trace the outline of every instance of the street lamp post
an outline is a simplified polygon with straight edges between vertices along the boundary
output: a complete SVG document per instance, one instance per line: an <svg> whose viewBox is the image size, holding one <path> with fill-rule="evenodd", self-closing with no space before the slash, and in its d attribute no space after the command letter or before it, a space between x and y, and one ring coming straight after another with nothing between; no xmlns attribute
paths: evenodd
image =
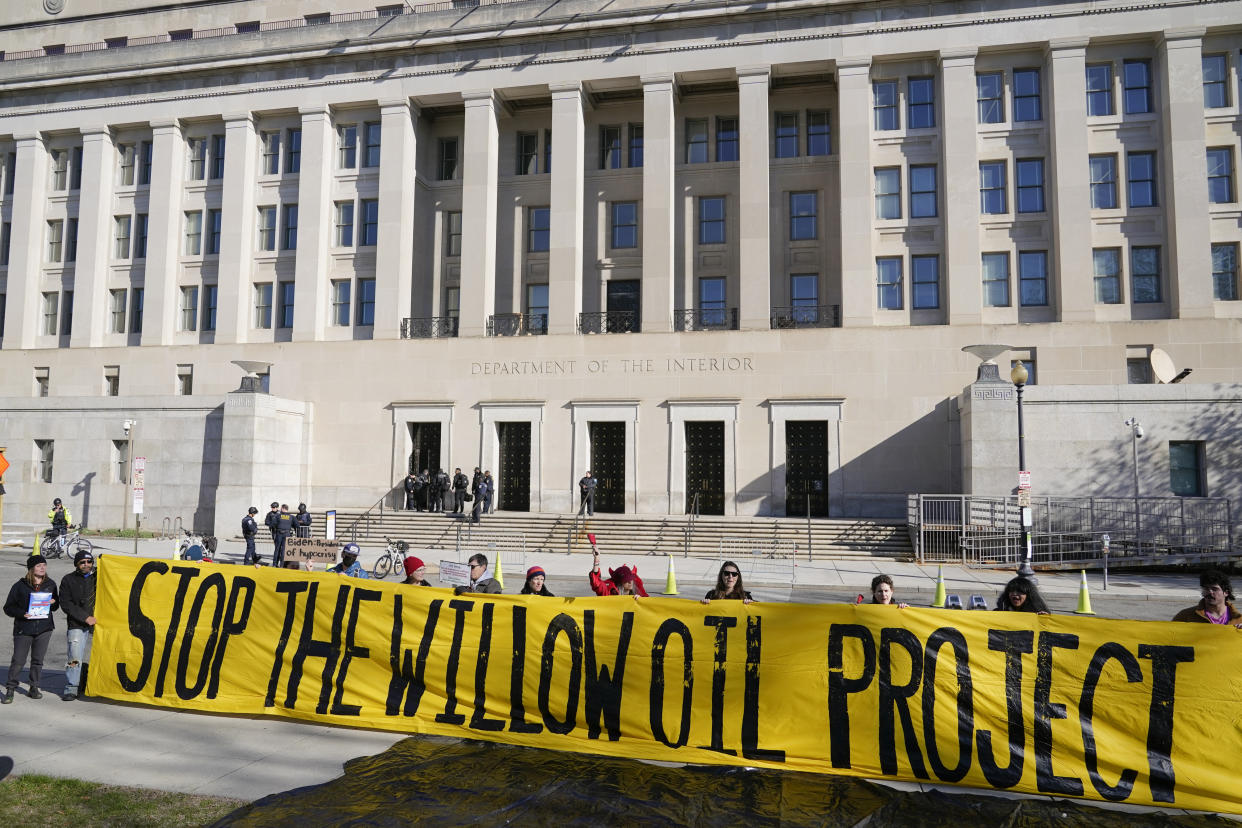
<svg viewBox="0 0 1242 828"><path fill-rule="evenodd" d="M1025 458L1023 404L1023 390L1030 376L1022 360L1015 360L1010 378L1016 388L1017 399L1018 450L1019 456L1019 473L1027 471ZM1032 567L1033 549L1031 507L1029 505L1020 507L1024 541L1024 557L1017 571L1019 576L1034 580L1034 571Z"/></svg>
<svg viewBox="0 0 1242 828"><path fill-rule="evenodd" d="M133 444L133 429L135 424L134 420L126 419L123 424L123 428L127 441L125 485L125 494L123 510L123 520L122 531L128 530L128 514L130 507L130 500L132 484Z"/></svg>
<svg viewBox="0 0 1242 828"><path fill-rule="evenodd" d="M1136 546L1141 543L1140 530L1141 515L1140 506L1140 486L1138 466L1137 447L1138 441L1144 437L1145 433L1139 420L1132 416L1123 422L1131 431L1133 484L1135 506L1134 511L1135 518L1134 537Z"/></svg>

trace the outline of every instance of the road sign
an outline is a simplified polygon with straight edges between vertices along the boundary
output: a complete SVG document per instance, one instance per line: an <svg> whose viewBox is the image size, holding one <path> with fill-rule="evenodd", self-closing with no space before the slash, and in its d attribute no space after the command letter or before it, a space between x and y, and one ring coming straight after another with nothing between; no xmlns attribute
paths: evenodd
<svg viewBox="0 0 1242 828"><path fill-rule="evenodd" d="M136 515L142 514L143 510L145 489L145 457L135 457L133 463L133 472L132 476L133 494L132 498L133 508L133 513Z"/></svg>
<svg viewBox="0 0 1242 828"><path fill-rule="evenodd" d="M1019 489L1017 496L1017 502L1019 507L1031 507L1031 493L1029 488L1025 489Z"/></svg>
<svg viewBox="0 0 1242 828"><path fill-rule="evenodd" d="M9 467L9 462L5 458L3 454L0 454L0 476L2 476Z"/></svg>
<svg viewBox="0 0 1242 828"><path fill-rule="evenodd" d="M1031 489L1031 473L1028 471L1019 471L1018 484L1018 489Z"/></svg>

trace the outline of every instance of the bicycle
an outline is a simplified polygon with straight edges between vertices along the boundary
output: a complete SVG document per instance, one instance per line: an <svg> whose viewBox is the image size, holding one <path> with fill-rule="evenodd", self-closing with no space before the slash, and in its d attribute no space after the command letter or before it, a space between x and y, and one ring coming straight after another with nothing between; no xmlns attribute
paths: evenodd
<svg viewBox="0 0 1242 828"><path fill-rule="evenodd" d="M74 557L80 551L93 552L93 544L80 536L81 525L67 527L70 531L52 538L47 538L42 545L40 551L46 558L59 558L69 554Z"/></svg>
<svg viewBox="0 0 1242 828"><path fill-rule="evenodd" d="M404 573L404 560L408 545L405 541L397 540L395 541L386 537L386 550L377 560L373 570L373 575L378 579L385 579L391 572Z"/></svg>

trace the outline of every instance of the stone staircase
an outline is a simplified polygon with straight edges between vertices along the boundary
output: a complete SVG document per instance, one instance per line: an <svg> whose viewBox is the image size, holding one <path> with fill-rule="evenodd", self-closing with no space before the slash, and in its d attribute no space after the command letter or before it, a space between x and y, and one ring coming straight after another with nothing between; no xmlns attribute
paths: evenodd
<svg viewBox="0 0 1242 828"><path fill-rule="evenodd" d="M914 559L913 550L904 522L875 519L812 519L808 541L808 521L804 518L698 516L687 539L688 516L600 514L584 519L571 514L499 512L487 516L476 526L460 516L409 511L337 509L336 538L353 540L365 546L384 546L386 538L401 539L415 549L482 549L521 550L527 553L590 553L588 533L595 534L599 551L630 556L653 555L689 556L706 558L737 557L795 558L802 561L832 559ZM312 526L316 536L324 536L324 514L318 513Z"/></svg>

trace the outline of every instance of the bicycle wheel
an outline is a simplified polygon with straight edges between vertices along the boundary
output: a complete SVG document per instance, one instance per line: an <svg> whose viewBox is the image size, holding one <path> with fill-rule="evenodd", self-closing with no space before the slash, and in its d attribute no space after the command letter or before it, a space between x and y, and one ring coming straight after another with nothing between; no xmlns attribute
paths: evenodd
<svg viewBox="0 0 1242 828"><path fill-rule="evenodd" d="M93 553L93 544L89 541L82 538L78 538L73 545L75 556L79 552Z"/></svg>
<svg viewBox="0 0 1242 828"><path fill-rule="evenodd" d="M378 579L385 579L392 569L392 559L388 553L379 558L376 563L373 572L374 576Z"/></svg>
<svg viewBox="0 0 1242 828"><path fill-rule="evenodd" d="M64 547L59 538L42 546L40 551L43 556L49 558L61 558L64 554Z"/></svg>

